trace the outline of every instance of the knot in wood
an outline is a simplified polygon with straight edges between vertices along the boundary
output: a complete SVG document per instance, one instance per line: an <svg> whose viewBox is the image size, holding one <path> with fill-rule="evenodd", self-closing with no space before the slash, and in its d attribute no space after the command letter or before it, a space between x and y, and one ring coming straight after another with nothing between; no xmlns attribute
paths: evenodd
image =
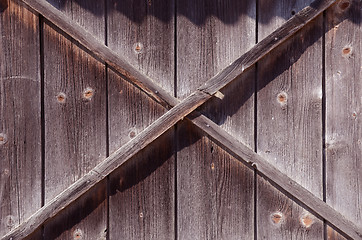
<svg viewBox="0 0 362 240"><path fill-rule="evenodd" d="M306 213L302 215L300 219L300 221L303 227L304 226L305 228L309 228L313 225L314 221L314 218L310 213Z"/></svg>
<svg viewBox="0 0 362 240"><path fill-rule="evenodd" d="M66 97L65 93L61 92L56 96L57 101L60 103L65 103L66 99Z"/></svg>
<svg viewBox="0 0 362 240"><path fill-rule="evenodd" d="M272 213L271 216L271 220L273 224L277 225L281 224L281 223L283 220L283 215L282 213L278 211L279 212Z"/></svg>
<svg viewBox="0 0 362 240"><path fill-rule="evenodd" d="M0 133L0 146L5 144L7 141L7 135L3 133Z"/></svg>
<svg viewBox="0 0 362 240"><path fill-rule="evenodd" d="M286 105L287 103L287 93L283 91L281 92L277 95L277 101L282 105Z"/></svg>
<svg viewBox="0 0 362 240"><path fill-rule="evenodd" d="M94 95L94 89L93 89L89 87L88 86L85 90L84 88L83 94L83 98L86 100L91 100Z"/></svg>
<svg viewBox="0 0 362 240"><path fill-rule="evenodd" d="M133 131L131 131L129 135L131 137L129 138L134 138L136 135L137 134Z"/></svg>

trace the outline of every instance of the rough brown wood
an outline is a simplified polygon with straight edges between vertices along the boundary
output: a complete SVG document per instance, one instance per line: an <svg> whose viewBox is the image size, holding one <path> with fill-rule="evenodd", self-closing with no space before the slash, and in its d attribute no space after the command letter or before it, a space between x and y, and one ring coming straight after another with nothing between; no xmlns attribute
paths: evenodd
<svg viewBox="0 0 362 240"><path fill-rule="evenodd" d="M290 38L283 46L274 50L258 63L257 128L257 152L266 159L274 166L321 199L323 199L323 192L322 123L322 53L323 19L321 15L311 22L295 35ZM257 213L258 236L262 238L279 239L323 239L323 222L294 202L262 178L258 178ZM268 35L285 22L292 14L311 2L303 0L299 1L279 1L275 3L265 0L260 0L259 5L259 21L258 34L261 39ZM275 16L281 16L276 21Z"/></svg>
<svg viewBox="0 0 362 240"><path fill-rule="evenodd" d="M43 0L20 0L27 4L36 11L41 14L84 46L94 54L114 68L130 80L163 105L168 107L168 103L176 104L173 98L151 80L142 74L124 60L98 41L88 32L83 30L80 26L76 24L63 14L57 10L48 3ZM200 90L212 95L229 83L264 56L282 43L306 24L336 2L336 0L315 0L312 5L303 9L274 32L257 44L251 49L199 88Z"/></svg>
<svg viewBox="0 0 362 240"><path fill-rule="evenodd" d="M73 184L47 203L34 214L20 225L1 238L3 240L12 238L13 240L25 237L50 218L54 217L58 213L85 193L94 186L140 151L164 133L180 120L201 105L207 99L211 97L211 96L200 91L197 91L163 115L143 131L137 135L131 140L118 149L84 176L80 178Z"/></svg>
<svg viewBox="0 0 362 240"><path fill-rule="evenodd" d="M149 95L164 106L169 106L165 103L174 101L169 94L146 76L142 74L138 71L123 58L99 41L91 32L87 31L77 24L69 17L55 8L49 3L44 0L20 0L27 4L30 7L42 15L81 44L93 54L98 57L103 61L104 61L123 75L126 79L131 81L143 90ZM177 102L173 102L174 106Z"/></svg>
<svg viewBox="0 0 362 240"><path fill-rule="evenodd" d="M356 239L362 239L362 230L357 227L352 223L348 221L337 212L307 190L273 167L269 164L261 157L246 146L239 144L235 147L237 140L235 140L220 128L219 128L209 119L203 117L202 121L192 121L198 126L220 143L224 144L224 146L241 159L243 159L256 168L267 177L274 180L280 187L307 206L311 209L317 212L328 221L343 231ZM108 172L112 172L112 168L116 168L118 156L124 155L126 158L119 164L123 164L128 158L125 156L133 156L134 153L140 151L129 149L130 147L135 146L139 149L145 147L137 145L137 141L130 141L120 149L109 157L101 164L54 199L30 218L14 231L3 237L2 239L6 239L12 236L15 240L19 235L24 236L29 232L34 231L34 226L38 226L44 221L52 217L70 204L75 201L78 196L85 192L106 176ZM152 136L152 126L151 129L147 129L137 136L139 139L146 140L143 136L149 134ZM124 152L129 150L133 153L130 155ZM193 114L191 118L197 118L198 116ZM213 131L214 127L217 131Z"/></svg>
<svg viewBox="0 0 362 240"><path fill-rule="evenodd" d="M0 236L13 229L34 213L41 205L41 109L40 98L41 94L39 38L39 20L37 15L22 4L6 1L7 7L2 8L0 12L0 134Z"/></svg>
<svg viewBox="0 0 362 240"><path fill-rule="evenodd" d="M231 82L238 76L253 65L259 60L282 43L308 23L318 16L325 10L336 2L336 0L316 0L311 5L304 8L293 16L286 22L270 34L260 39L263 39L251 49L240 57L203 85L198 89L212 95Z"/></svg>
<svg viewBox="0 0 362 240"><path fill-rule="evenodd" d="M201 101L197 104L201 104L202 101L206 101L207 98L209 98L209 96L206 97L206 95L203 100L199 100ZM71 202L76 198L72 198L74 199L69 202ZM66 196L66 193L64 193L65 195L63 196ZM190 102L192 99L189 99ZM176 110L174 111L178 111L180 110ZM190 107L192 104L191 102ZM186 109L185 112L187 112ZM108 169L108 168L109 167L105 168ZM197 106L196 104L195 107ZM181 105L182 105L182 104L181 103ZM192 109L191 108L191 110L192 110ZM166 113L166 115L167 115L167 114ZM65 205L66 205L66 204L65 203ZM59 207L59 206L58 205L58 207ZM31 219L30 218L30 220L31 220ZM25 223L25 225L26 225L26 224Z"/></svg>
<svg viewBox="0 0 362 240"><path fill-rule="evenodd" d="M362 111L362 56L362 46L361 42L362 34L361 23L362 19L361 10L362 5L361 1L347 0L343 0L327 11L326 16L326 45L325 49L326 71L326 176L326 202L339 211L349 220L360 226L362 225L362 206L361 202L362 194L362 181L361 177L362 169L362 121L361 117ZM328 239L346 239L337 233L329 228L327 233Z"/></svg>
<svg viewBox="0 0 362 240"><path fill-rule="evenodd" d="M109 239L174 239L174 195L175 189L174 174L174 130L170 129L167 133L133 158L130 163L110 175ZM174 23L173 19L174 5L173 1L154 0L150 1L139 0L125 1L109 0L107 12L108 46L117 54L123 57L143 74L157 80L157 84L163 87L169 95L173 95L174 81ZM145 93L109 69L108 73L109 85L109 142L110 152L112 152L136 136L159 117L167 110L148 97Z"/></svg>
<svg viewBox="0 0 362 240"><path fill-rule="evenodd" d="M178 136L177 141L177 238L182 239L252 239L254 235L254 171L233 160L232 156L214 143L209 137L186 122L177 125ZM213 76L252 47L255 43L255 1L225 1L207 0L203 1L181 0L177 2L177 95L180 99L184 98L208 79ZM240 138L253 146L253 140L254 114L253 110L254 76L252 71L239 79L233 84L222 90L223 99L213 98L201 111L209 117Z"/></svg>
<svg viewBox="0 0 362 240"><path fill-rule="evenodd" d="M44 22L44 73L45 131L45 204L92 169L102 160L106 157L106 138L107 134L106 121L106 89L105 66L66 38L49 24ZM73 239L78 235L85 239L99 239L104 237L107 226L106 186L104 184L91 192L98 194L86 194L79 202L44 226L44 239ZM93 16L78 6L82 1L64 1L57 3L61 5L61 11L75 21L80 22L90 31L104 40L104 17ZM87 1L90 9L105 8L97 5L97 0Z"/></svg>
<svg viewBox="0 0 362 240"><path fill-rule="evenodd" d="M269 160L256 153L249 147L239 141L209 119L204 116L193 112L195 113L190 114L190 120L197 126L210 136L214 141L223 146L238 160L243 162L249 167L257 169L258 173L267 181L285 193L299 204L320 217L326 219L332 225L339 229L353 239L362 239L362 229L357 225L350 221L319 198L272 165L271 165Z"/></svg>

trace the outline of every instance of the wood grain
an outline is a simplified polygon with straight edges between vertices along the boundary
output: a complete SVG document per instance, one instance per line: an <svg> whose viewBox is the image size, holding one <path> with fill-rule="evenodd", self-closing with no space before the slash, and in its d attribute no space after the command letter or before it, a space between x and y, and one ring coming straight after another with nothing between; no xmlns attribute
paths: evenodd
<svg viewBox="0 0 362 240"><path fill-rule="evenodd" d="M254 234L253 230L254 220L254 195L254 172L239 163L230 155L217 145L204 134L186 122L177 126L178 137L177 170L177 238L182 239L252 239ZM255 1L177 1L177 96L182 99L253 46L255 42ZM226 96L222 99L213 98L200 110L205 114L236 136L253 146L253 138L254 70L235 81L235 83L220 91ZM230 39L240 39L237 41L230 41ZM180 13L188 12L187 16Z"/></svg>
<svg viewBox="0 0 362 240"><path fill-rule="evenodd" d="M100 175L94 182L87 182L89 178L85 177L72 186L65 192L58 196L60 200L58 203L56 198L52 203L47 206L41 211L40 210L38 216L40 215L43 216L35 221L38 223L44 220L44 216L46 220L47 211L53 207L55 207L55 210L53 214L60 211L64 207L74 200L83 193L87 191L88 187L93 184L93 185L105 176ZM182 118L181 115L183 114L187 114L191 111L203 102L210 98L210 96L201 96L200 92L187 99L187 101L177 106L170 114L175 112L180 114L179 116L177 113L177 118ZM100 165L100 169L106 170L106 172L113 168L122 164L123 163L116 163L112 162L117 154L112 157L107 159L109 161L105 161L103 165ZM127 150L128 147L133 153L138 152L132 146L133 143L131 143L123 149L119 149L119 151ZM74 193L75 189L78 195L72 196L64 201L64 197L68 196L69 197L69 193ZM167 121L175 121L175 119L170 119L170 116L165 116L163 120ZM83 183L87 186L79 192L79 188ZM146 139L144 143L146 146L153 139ZM34 215L28 222L33 221L38 215ZM149 133L156 130L151 128L152 129L147 129ZM156 129L161 133L168 127L166 126L164 130ZM27 227L25 222L23 228ZM157 123L154 127L158 128ZM92 174L97 174L97 171ZM18 230L22 228L20 227L19 226ZM37 226L37 224L31 227ZM28 228L27 231L31 231Z"/></svg>
<svg viewBox="0 0 362 240"><path fill-rule="evenodd" d="M212 96L200 91L196 91L179 104L163 115L148 127L110 155L88 173L79 179L70 186L47 203L40 209L15 229L2 237L2 240L10 238L16 239L23 238L32 232L47 220L53 217L84 194L90 189L103 180L107 176L126 162L164 133L185 116L194 110Z"/></svg>
<svg viewBox="0 0 362 240"><path fill-rule="evenodd" d="M257 131L257 149L259 154L264 157L274 166L321 199L323 199L323 191L322 168L323 164L322 153L322 95L322 40L323 32L322 17L318 17L311 22L287 41L284 46L276 49L259 62L258 77ZM258 236L262 238L281 239L323 239L323 222L315 216L304 209L276 189L268 182L259 177L258 182L257 206ZM292 16L292 12L301 9L312 1L280 1L276 4L266 1L259 1L259 23L258 33L260 38L264 38L278 27L283 24L285 20ZM279 15L283 18L275 18Z"/></svg>
<svg viewBox="0 0 362 240"><path fill-rule="evenodd" d="M45 109L45 197L46 203L87 173L106 157L106 138L107 134L106 121L106 89L105 66L60 33L50 24L44 23L44 71L45 91L44 95ZM104 238L107 226L106 185L104 182L90 193L83 196L81 200L72 207L45 225L44 235L45 239L73 239L78 235L85 239L97 239ZM87 26L88 30L104 39L104 17L100 18L87 14L77 6L80 1L64 1L62 11L76 21L80 21ZM87 1L89 5L93 2L93 8L102 7L97 5L98 1Z"/></svg>
<svg viewBox="0 0 362 240"><path fill-rule="evenodd" d="M175 184L174 175L174 130L171 129L144 150L132 158L130 163L122 167L110 175L109 239L174 239L174 219L174 188ZM107 0L108 12L107 24L109 48L125 59L142 74L156 80L155 83L160 86L172 97L174 90L174 23L173 19L174 1L163 1L159 0L145 1L123 1ZM110 152L114 151L137 135L166 112L164 108L151 99L142 91L110 69L108 73L109 83L109 140Z"/></svg>
<svg viewBox="0 0 362 240"><path fill-rule="evenodd" d="M167 102L173 102L173 105L177 104L170 95L148 77L138 71L135 67L130 64L120 55L118 55L104 44L104 42L100 42L91 32L86 30L74 21L73 22L72 17L66 15L44 0L20 0L42 15L63 31L65 32L84 47L95 56L100 58L100 60L105 61L108 65L112 67L121 74L128 80L132 82L147 93L151 97L163 105L168 107ZM81 22L77 16L75 16L76 21ZM92 24L87 29L93 29ZM64 3L59 5L66 8ZM88 1L82 1L84 5Z"/></svg>
<svg viewBox="0 0 362 240"><path fill-rule="evenodd" d="M41 93L40 71L39 33L38 16L24 5L6 1L7 7L1 8L0 17L0 115L0 237L13 229L36 211L41 205L41 111L41 103L40 99ZM40 235L35 235L35 240Z"/></svg>
<svg viewBox="0 0 362 240"><path fill-rule="evenodd" d="M362 182L361 178L362 166L362 122L361 118L362 104L362 70L361 61L362 47L361 40L362 36L361 23L362 19L361 14L361 9L362 5L361 1L349 1L345 0L340 2L332 8L327 11L326 18L326 27L328 31L326 35L326 52L325 56L326 62L326 176L326 201L337 210L341 212L346 218L360 226L362 223L362 207L361 203L362 191ZM344 239L344 237L331 229L328 229L328 239Z"/></svg>
<svg viewBox="0 0 362 240"><path fill-rule="evenodd" d="M43 0L21 0L52 22L89 50L95 55L106 62L143 90L149 95L163 105L168 107L168 103L177 104L169 94L147 77L142 74L122 58L118 56L92 36L89 32L83 30L80 26L76 24L63 14ZM247 69L254 65L260 59L283 42L300 29L307 23L316 17L329 7L334 4L337 0L316 0L309 6L303 9L290 19L283 25L228 66L221 71L199 88L200 90L212 95L228 84ZM186 8L188 11L190 8Z"/></svg>
<svg viewBox="0 0 362 240"><path fill-rule="evenodd" d="M253 65L259 60L282 43L308 23L318 16L326 9L335 3L335 0L317 0L305 7L297 13L282 25L280 27L274 26L269 35L267 34L263 35L262 40L251 49L229 65L212 78L203 84L199 89L212 95L231 82L238 76Z"/></svg>
<svg viewBox="0 0 362 240"><path fill-rule="evenodd" d="M239 161L245 164L252 169L256 169L261 178L268 182L278 189L284 194L298 204L304 207L309 211L326 220L333 226L343 232L347 235L354 239L362 239L362 229L357 225L347 219L341 214L335 210L321 199L316 196L275 167L269 163L269 160L256 153L248 146L232 136L212 121L204 116L193 112L195 113L190 114L190 120L212 139L214 141L225 149ZM273 189L269 186L263 194L275 194ZM280 195L280 202L290 201L281 194ZM282 220L279 215L274 215L272 221ZM301 215L308 218L304 218L304 223L310 223L308 220L310 215ZM315 217L310 219L314 221ZM333 231L331 228L329 231ZM334 234L339 234L335 232Z"/></svg>

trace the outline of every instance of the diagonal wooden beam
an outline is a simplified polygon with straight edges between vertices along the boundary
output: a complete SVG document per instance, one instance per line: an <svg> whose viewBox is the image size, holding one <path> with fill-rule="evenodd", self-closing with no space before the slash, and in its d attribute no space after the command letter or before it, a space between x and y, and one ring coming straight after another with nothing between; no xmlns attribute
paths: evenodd
<svg viewBox="0 0 362 240"><path fill-rule="evenodd" d="M215 93L227 84L233 80L232 76L236 77L273 49L278 46L307 23L331 5L336 1L318 1L312 5L304 9L268 37L258 44L248 52L219 74L213 78L183 101L178 104L154 123L143 131L135 138L123 146L105 160L89 173L80 179L38 211L27 220L1 239L16 239L24 237L32 232L49 218L54 216L87 191L106 176L129 159L170 128L177 122L209 99ZM144 87L146 86L136 78L134 80L139 87ZM171 105L178 100L168 96ZM156 90L154 95L150 95L155 98L162 91ZM118 65L114 62L108 63L118 69ZM160 102L167 105L167 101L162 98ZM131 75L130 71L121 73L129 77L127 74ZM147 83L154 87L159 88L150 81ZM40 2L37 0L25 0L28 2ZM107 62L108 58L100 58ZM55 18L55 20L60 20L63 18ZM134 75L130 78L133 82ZM46 12L42 13L46 18ZM103 52L95 52L96 55ZM128 66L132 71L132 66ZM136 70L135 75L139 74ZM96 41L91 44L96 44ZM145 89L150 91L150 88ZM241 66L241 69L237 68Z"/></svg>
<svg viewBox="0 0 362 240"><path fill-rule="evenodd" d="M226 150L240 161L250 167L257 169L258 173L267 180L272 182L280 189L295 200L300 204L321 218L326 220L331 225L338 229L346 235L354 239L362 239L362 229L347 219L341 214L319 198L276 168L269 163L268 161L244 144L240 142L208 118L195 111L189 115L188 119L208 135L219 144L223 146Z"/></svg>
<svg viewBox="0 0 362 240"><path fill-rule="evenodd" d="M94 36L58 10L45 0L17 0L23 2L31 8L43 16L103 61L119 72L158 102L165 107L168 108L177 104L174 98L148 77L141 73L125 60L119 56L102 43L97 40ZM256 45L249 51L243 55L214 77L199 89L212 95L229 83L236 77L253 65L259 60L282 43L292 35L337 1L338 0L315 0L311 5L306 7L291 18L279 28Z"/></svg>
<svg viewBox="0 0 362 240"><path fill-rule="evenodd" d="M48 2L44 0L16 0L23 2L38 13L43 16L61 30L67 34L101 60L105 62L121 74L128 80L135 84L160 104L169 109L169 103L177 104L171 96L167 92L148 77L141 73L124 59L98 40L89 32L82 27L53 6Z"/></svg>
<svg viewBox="0 0 362 240"><path fill-rule="evenodd" d="M134 138L121 147L113 153L89 172L78 180L65 190L59 194L17 227L1 238L2 240L17 239L23 239L34 231L50 218L54 217L57 214L64 209L111 173L160 136L174 125L174 124L187 115L203 103L205 99L209 99L211 96L200 91L197 91L171 109Z"/></svg>

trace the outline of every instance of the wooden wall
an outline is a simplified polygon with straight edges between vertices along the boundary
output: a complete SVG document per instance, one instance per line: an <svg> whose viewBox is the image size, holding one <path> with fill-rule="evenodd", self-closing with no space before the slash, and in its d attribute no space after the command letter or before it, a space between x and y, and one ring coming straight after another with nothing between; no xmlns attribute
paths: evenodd
<svg viewBox="0 0 362 240"><path fill-rule="evenodd" d="M17 1L3 0L0 5L0 236L5 234L70 185L80 178L111 153L142 131L167 111L118 73L44 18ZM341 0L279 47L270 53L235 81L221 90L224 99L213 98L198 109L204 114L240 141L249 146L283 172L358 225L362 225L362 179L362 133L361 0ZM267 181L254 170L243 165L205 134L185 120L179 123L86 194L32 235L33 239L345 239L345 237L326 225L323 220L312 214ZM170 94L182 100L208 79L220 71L285 22L298 11L310 4L313 0L250 0L246 1L230 0L123 0L47 0L143 73L153 79Z"/></svg>

